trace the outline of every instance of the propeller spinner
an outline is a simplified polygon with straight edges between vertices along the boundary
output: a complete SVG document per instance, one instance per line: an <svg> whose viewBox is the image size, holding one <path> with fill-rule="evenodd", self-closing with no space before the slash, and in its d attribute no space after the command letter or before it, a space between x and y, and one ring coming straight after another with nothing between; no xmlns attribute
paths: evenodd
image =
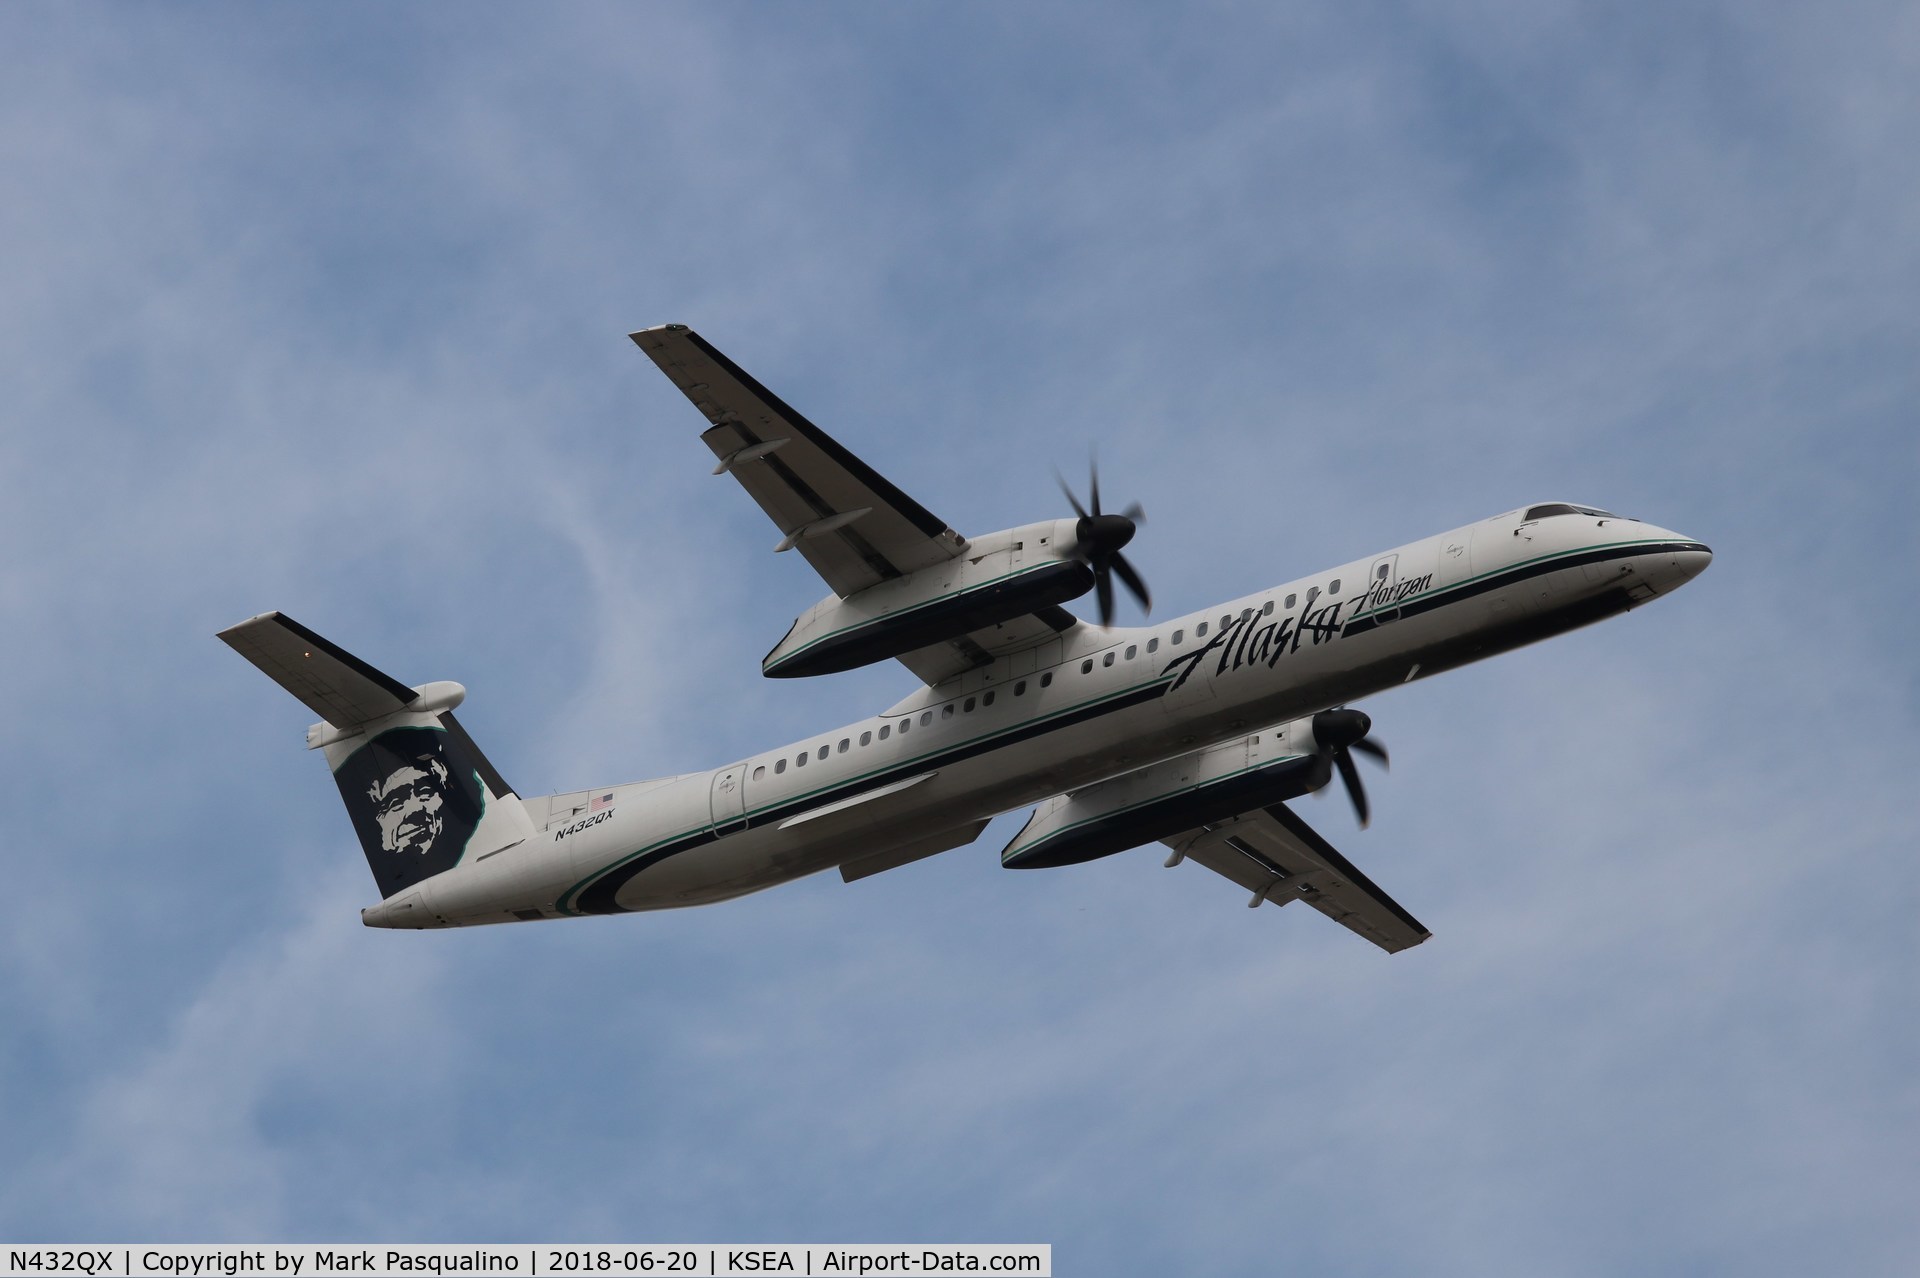
<svg viewBox="0 0 1920 1278"><path fill-rule="evenodd" d="M1119 514L1102 513L1097 463L1090 463L1090 513L1080 502L1062 477L1057 476L1062 490L1078 517L1075 555L1094 571L1101 627L1111 627L1114 614L1113 576L1117 576L1146 612L1151 608L1150 594L1144 581L1120 551L1133 539L1140 523L1144 522L1144 510L1136 501Z"/></svg>
<svg viewBox="0 0 1920 1278"><path fill-rule="evenodd" d="M1363 712L1348 707L1315 713L1312 720L1312 733L1322 754L1331 759L1337 769L1353 803L1360 826L1366 829L1370 819L1370 806L1357 768L1351 756L1354 750L1376 759L1385 768L1389 762L1388 752L1384 747L1368 739L1373 721Z"/></svg>

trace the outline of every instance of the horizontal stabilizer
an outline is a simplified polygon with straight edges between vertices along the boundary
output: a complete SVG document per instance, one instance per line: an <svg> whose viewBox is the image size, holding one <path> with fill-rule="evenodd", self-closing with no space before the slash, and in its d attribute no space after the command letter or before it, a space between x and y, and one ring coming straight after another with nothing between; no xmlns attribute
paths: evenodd
<svg viewBox="0 0 1920 1278"><path fill-rule="evenodd" d="M284 615L273 611L252 618L218 633L218 637L335 728L345 729L400 711L418 699L420 694Z"/></svg>

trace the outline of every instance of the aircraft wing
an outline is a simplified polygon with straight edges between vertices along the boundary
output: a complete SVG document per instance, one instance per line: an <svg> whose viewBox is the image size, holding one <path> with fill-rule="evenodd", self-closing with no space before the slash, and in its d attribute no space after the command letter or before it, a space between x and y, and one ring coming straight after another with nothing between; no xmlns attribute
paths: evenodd
<svg viewBox="0 0 1920 1278"><path fill-rule="evenodd" d="M1061 607L1051 606L969 634L901 654L896 658L926 684L932 686L972 669L988 664L999 656L1036 647L1079 624L1078 619Z"/></svg>
<svg viewBox="0 0 1920 1278"><path fill-rule="evenodd" d="M1358 935L1391 953L1415 946L1430 937L1430 932L1282 803L1222 822L1182 832L1163 840L1170 848L1256 894L1250 904L1303 900Z"/></svg>
<svg viewBox="0 0 1920 1278"><path fill-rule="evenodd" d="M950 560L967 551L968 540L924 508L684 325L666 325L629 334L636 344L713 424L701 437L719 460L715 473L730 473L765 511L782 534L776 550L797 549L842 599L885 580ZM931 686L1007 653L1033 647L1078 624L1064 609L1052 607L973 633L901 654L897 660Z"/></svg>
<svg viewBox="0 0 1920 1278"><path fill-rule="evenodd" d="M715 473L730 473L770 517L782 535L777 550L798 549L841 598L880 582L952 559L965 551L967 540L780 399L685 325L668 325L630 333L631 338L713 424L701 437L720 462Z"/></svg>

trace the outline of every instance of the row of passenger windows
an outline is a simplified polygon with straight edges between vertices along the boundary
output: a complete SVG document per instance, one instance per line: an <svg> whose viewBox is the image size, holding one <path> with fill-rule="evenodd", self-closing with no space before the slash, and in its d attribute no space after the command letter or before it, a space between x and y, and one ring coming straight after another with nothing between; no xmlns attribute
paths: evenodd
<svg viewBox="0 0 1920 1278"><path fill-rule="evenodd" d="M1103 667L1111 667L1118 659L1133 660L1139 653L1139 645L1128 645L1120 655L1110 650L1100 658ZM1185 629L1181 628L1173 631L1169 638L1169 646L1181 646L1185 639ZM1203 621L1194 626L1194 638L1206 638L1210 629L1210 623ZM1149 654L1157 653L1160 646L1159 637L1147 639L1144 651ZM1341 588L1341 579L1334 579L1328 584L1327 597L1338 596ZM1267 600L1259 611L1262 616L1272 615L1275 610L1274 600ZM1290 593L1285 598L1283 606L1290 611L1298 603L1298 595ZM1233 614L1224 614L1219 620L1218 626L1224 630L1234 622ZM1088 658L1081 663L1081 673L1090 673L1095 660ZM1319 594L1316 587L1307 592L1310 605ZM1253 614L1253 609L1244 609L1240 615L1243 619ZM1381 576L1386 576L1386 568L1383 564Z"/></svg>
<svg viewBox="0 0 1920 1278"><path fill-rule="evenodd" d="M996 702L996 690L991 689L957 702L949 702L937 710L929 709L918 714L919 727L931 727L937 713L942 720L992 705ZM915 726L915 718L910 715L896 722L881 724L878 729L861 732L857 740L860 747L887 740L896 733L903 737ZM837 749L832 743L822 744L816 750L802 751L791 759L793 767L805 767L810 759L825 761L833 752L845 753L854 747L854 739L849 737L838 740ZM1024 679L1015 682L1011 690L1012 696L1019 697L1026 695L1031 681ZM1053 680L1052 671L1038 675L1037 683L1040 688L1051 687ZM772 771L777 775L787 771L789 758L775 760ZM767 771L766 765L755 766L752 776L755 781L765 778Z"/></svg>
<svg viewBox="0 0 1920 1278"><path fill-rule="evenodd" d="M921 712L918 717L919 727L931 726L936 714L944 720L995 704L996 690L987 690L977 695ZM845 753L854 748L854 738L848 737L801 752L789 759L783 757L774 762L772 770L776 775L785 774L790 764L796 768L807 766L810 759L824 762L833 752ZM860 747L887 740L895 733L904 736L916 725L912 715L893 723L882 724L878 729L861 732L857 741ZM1110 649L1100 659L1102 667L1112 667L1118 659L1134 660L1141 651L1140 645L1130 643L1121 653ZM1179 647L1185 642L1185 629L1173 630L1168 641L1170 646ZM1025 696L1030 680L1023 679L1015 682L1011 690L1013 697ZM1201 640L1209 634L1210 622L1202 621L1193 628L1194 637ZM1147 654L1155 654L1161 648L1158 636L1147 639L1144 649ZM1038 675L1039 688L1050 687L1053 681L1052 671ZM752 780L761 781L769 771L764 764L753 768ZM1326 593L1330 597L1340 594L1341 579L1332 579ZM1285 596L1283 607L1292 610L1299 601L1296 593ZM1080 672L1085 675L1093 670L1094 658L1088 658L1081 663ZM1275 610L1274 600L1267 600L1259 612L1270 616ZM1223 630L1233 623L1233 614L1223 614L1218 623ZM1308 604L1312 603L1319 592L1316 587L1308 591ZM1252 616L1253 609L1242 610L1241 618Z"/></svg>

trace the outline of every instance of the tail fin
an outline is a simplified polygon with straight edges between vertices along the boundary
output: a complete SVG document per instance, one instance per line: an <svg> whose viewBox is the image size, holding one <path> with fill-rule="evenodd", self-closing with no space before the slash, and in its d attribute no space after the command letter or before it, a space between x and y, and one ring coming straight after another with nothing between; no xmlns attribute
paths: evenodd
<svg viewBox="0 0 1920 1278"><path fill-rule="evenodd" d="M450 681L407 687L278 612L260 615L220 632L218 636L325 720L308 728L308 748L322 748L384 899L462 862L513 846L533 834L533 826L520 800L455 719L451 710L464 699L465 688Z"/></svg>

